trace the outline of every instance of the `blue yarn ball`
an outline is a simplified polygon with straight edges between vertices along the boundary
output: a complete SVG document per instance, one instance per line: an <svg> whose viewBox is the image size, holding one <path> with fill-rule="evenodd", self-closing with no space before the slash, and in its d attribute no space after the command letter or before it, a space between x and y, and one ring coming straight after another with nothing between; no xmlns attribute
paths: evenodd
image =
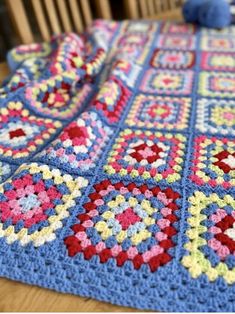
<svg viewBox="0 0 235 314"><path fill-rule="evenodd" d="M198 20L199 10L201 6L205 1L206 0L190 0L186 2L185 2L183 6L182 11L185 21L189 23L194 23L198 22Z"/></svg>
<svg viewBox="0 0 235 314"><path fill-rule="evenodd" d="M199 22L201 26L204 26L210 28L219 28L217 29L223 28L227 26L231 23L231 16L229 3L223 0L209 0L202 4L199 10Z"/></svg>

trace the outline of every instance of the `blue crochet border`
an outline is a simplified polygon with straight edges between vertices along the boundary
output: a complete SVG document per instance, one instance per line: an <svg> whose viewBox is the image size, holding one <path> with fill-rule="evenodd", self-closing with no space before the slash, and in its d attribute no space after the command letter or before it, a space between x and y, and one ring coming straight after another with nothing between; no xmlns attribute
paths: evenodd
<svg viewBox="0 0 235 314"><path fill-rule="evenodd" d="M102 301L108 301L114 304L161 311L198 311L202 312L215 311L235 311L235 287L227 285L223 279L219 278L214 282L210 282L205 274L194 280L188 271L181 265L180 260L186 251L180 243L181 236L183 244L187 241L187 237L183 235L188 227L186 221L188 215L187 210L188 204L186 196L193 193L195 189L188 189L187 193L177 204L184 204L176 215L179 217L180 225L176 223L176 228L181 230L175 237L174 242L178 243L170 252L173 257L172 261L152 273L148 265L142 265L140 270L135 270L131 262L127 261L122 267L117 267L114 258L105 263L101 264L98 256L94 256L87 262L81 252L72 258L68 256L67 249L64 243L64 238L72 233L71 226L78 221L77 215L83 212L82 204L88 199L87 195L91 192L94 184L111 177L102 175L98 178L93 177L87 187L82 189L82 196L76 199L76 205L70 209L70 216L63 220L63 227L56 231L56 239L46 245L35 248L32 243L23 248L17 241L9 246L4 238L0 238L0 276L43 287L52 289L60 292L95 298ZM181 189L174 187L174 191L181 193ZM163 189L168 186L160 184L159 187ZM128 180L118 180L124 182Z"/></svg>

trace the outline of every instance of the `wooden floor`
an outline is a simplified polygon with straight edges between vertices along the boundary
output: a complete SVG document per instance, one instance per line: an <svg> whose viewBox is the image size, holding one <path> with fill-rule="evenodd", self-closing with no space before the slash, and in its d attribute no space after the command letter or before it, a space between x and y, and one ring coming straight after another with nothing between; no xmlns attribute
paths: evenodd
<svg viewBox="0 0 235 314"><path fill-rule="evenodd" d="M0 312L119 312L123 311L130 312L136 312L137 310L129 308L112 305L104 302L100 302L89 298L84 298L67 294L58 293L50 290L24 284L2 278L0 278ZM166 20L176 20L181 21L182 19L181 14L179 10L173 10L172 12L163 14L156 17L157 19ZM9 73L6 63L0 64L0 83Z"/></svg>
<svg viewBox="0 0 235 314"><path fill-rule="evenodd" d="M113 305L103 302L99 302L94 300L90 298L84 298L72 295L59 293L46 289L41 288L34 286L27 285L1 278L0 281L0 312L117 312L126 311L131 312L136 310L131 309Z"/></svg>

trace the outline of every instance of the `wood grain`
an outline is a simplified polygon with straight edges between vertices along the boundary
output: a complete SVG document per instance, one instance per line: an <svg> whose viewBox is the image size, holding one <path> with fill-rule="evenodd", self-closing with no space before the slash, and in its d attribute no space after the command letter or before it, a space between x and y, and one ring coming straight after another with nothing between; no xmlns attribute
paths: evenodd
<svg viewBox="0 0 235 314"><path fill-rule="evenodd" d="M38 23L39 28L42 36L42 38L44 41L48 41L50 37L50 35L48 27L46 20L45 15L43 11L42 4L40 1L36 0L31 0L36 19Z"/></svg>
<svg viewBox="0 0 235 314"><path fill-rule="evenodd" d="M6 3L7 5L14 24L19 34L21 40L23 44L32 43L33 41L33 34L28 21L25 10L22 0L12 1L14 0L7 0Z"/></svg>
<svg viewBox="0 0 235 314"><path fill-rule="evenodd" d="M129 308L112 305L104 302L100 302L89 298L84 298L72 295L59 293L50 290L28 285L2 278L0 278L0 311L3 312L119 312L124 311L133 312L137 312L137 310ZM151 19L172 20L182 21L182 17L179 9L166 12L156 16L152 16ZM5 62L4 64L0 64L0 83L9 74L9 70Z"/></svg>
<svg viewBox="0 0 235 314"><path fill-rule="evenodd" d="M10 72L8 67L6 63L0 63L0 85L5 78L6 78L9 73Z"/></svg>
<svg viewBox="0 0 235 314"><path fill-rule="evenodd" d="M13 281L1 278L0 281L0 311L3 312L92 312L90 311L99 312L121 312L119 311L137 312L134 309L117 306L106 303L93 300L89 298L84 298L72 295L59 293L50 290L28 285Z"/></svg>

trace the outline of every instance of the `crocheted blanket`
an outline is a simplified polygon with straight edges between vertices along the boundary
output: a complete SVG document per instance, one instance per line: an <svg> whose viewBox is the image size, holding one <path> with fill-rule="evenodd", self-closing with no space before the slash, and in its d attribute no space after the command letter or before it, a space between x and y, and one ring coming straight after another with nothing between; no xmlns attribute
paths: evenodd
<svg viewBox="0 0 235 314"><path fill-rule="evenodd" d="M138 308L169 311L235 311L235 71L235 25L222 31L198 28L188 24L151 22L112 22L97 20L80 36L70 33L56 36L48 43L20 46L8 53L8 61L13 73L4 83L0 91L0 207L0 275L31 284Z"/></svg>

